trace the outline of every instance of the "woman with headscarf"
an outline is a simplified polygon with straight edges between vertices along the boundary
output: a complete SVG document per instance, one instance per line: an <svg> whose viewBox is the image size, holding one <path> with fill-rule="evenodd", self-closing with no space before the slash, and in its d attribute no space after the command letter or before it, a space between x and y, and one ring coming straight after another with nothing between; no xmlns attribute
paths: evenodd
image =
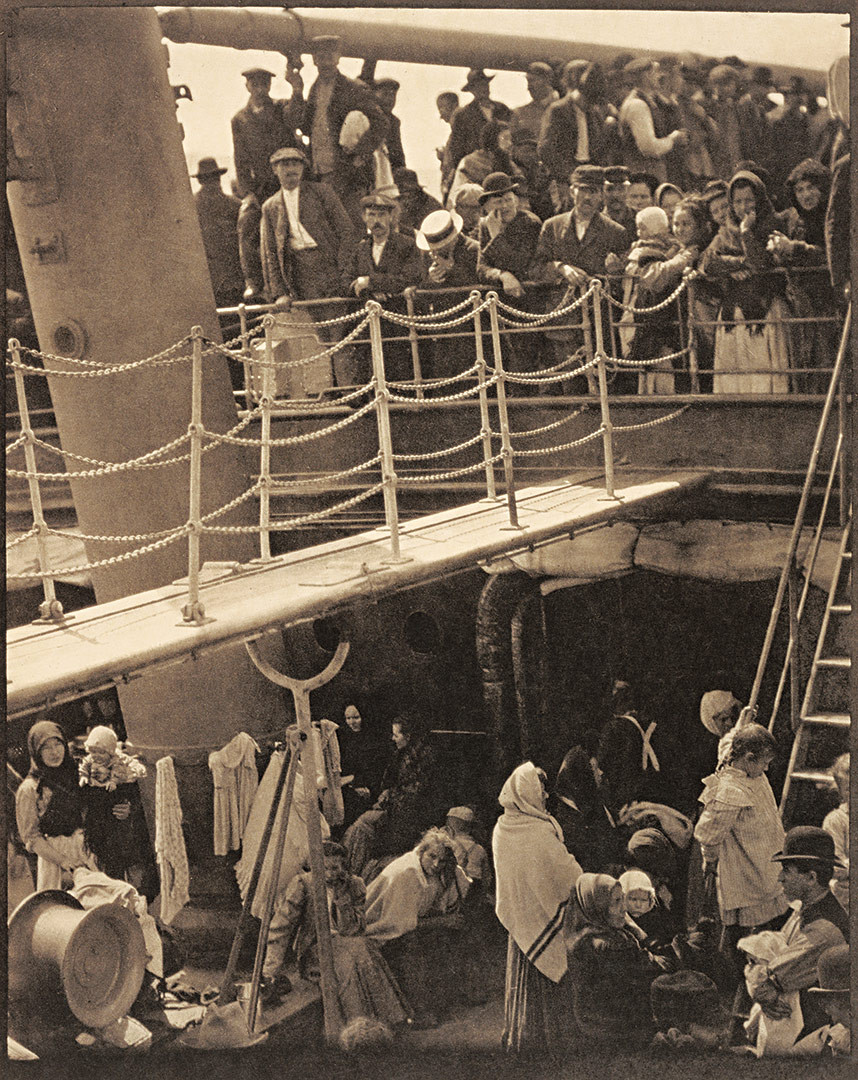
<svg viewBox="0 0 858 1080"><path fill-rule="evenodd" d="M612 872L622 864L622 844L616 830L614 819L605 805L597 786L591 761L583 747L575 746L567 752L559 768L549 803L551 812L561 828L567 849L573 854L583 869L592 872Z"/></svg>
<svg viewBox="0 0 858 1080"><path fill-rule="evenodd" d="M579 862L566 848L561 827L546 809L545 773L530 761L516 767L503 786L498 800L504 811L495 826L492 843L497 889L496 914L509 935L507 957L503 1046L508 1052L560 1050L568 1045L571 1032L566 950L562 932L564 916L573 885L582 872Z"/></svg>
<svg viewBox="0 0 858 1080"><path fill-rule="evenodd" d="M83 800L79 784L78 769L70 754L67 741L60 727L51 721L43 720L31 726L27 740L31 764L28 774L16 791L16 821L20 837L26 848L37 856L37 890L62 889L64 876L81 866L96 869L95 859L86 848L83 829Z"/></svg>
<svg viewBox="0 0 858 1080"><path fill-rule="evenodd" d="M735 173L728 187L729 217L701 258L700 270L720 285L722 296L719 318L724 322L716 329L714 392L719 393L783 394L789 391L789 347L785 277L777 268L773 254L767 247L771 234L787 230L787 214L774 211L764 183L756 173L746 169Z"/></svg>
<svg viewBox="0 0 858 1080"><path fill-rule="evenodd" d="M486 177L493 172L504 172L514 179L523 178L524 174L511 156L512 142L512 130L510 124L499 120L490 120L485 124L480 136L480 147L467 155L461 160L456 170L447 200L447 208L454 208L457 190L466 183L471 183L481 185Z"/></svg>
<svg viewBox="0 0 858 1080"><path fill-rule="evenodd" d="M672 220L674 210L681 201L685 197L683 191L675 184L666 181L658 186L654 194L654 204L664 210L667 215L669 220Z"/></svg>
<svg viewBox="0 0 858 1080"><path fill-rule="evenodd" d="M768 243L777 263L796 271L788 273L787 296L793 315L799 318L833 319L837 314L834 292L827 271L825 241L825 219L831 185L831 171L819 161L809 158L794 167L786 182L785 189L793 207L786 232L773 232ZM837 321L794 324L791 329L794 367L805 370L797 377L798 388L807 393L826 393L829 375L813 370L833 366L838 344L839 328Z"/></svg>
<svg viewBox="0 0 858 1080"><path fill-rule="evenodd" d="M658 975L677 966L669 957L655 957L640 945L643 935L626 916L624 893L619 881L607 875L585 873L578 878L567 913L565 932L569 957L569 970L575 1022L582 1037L589 1042L610 1048L648 1045L656 1030L650 1003L650 985Z"/></svg>

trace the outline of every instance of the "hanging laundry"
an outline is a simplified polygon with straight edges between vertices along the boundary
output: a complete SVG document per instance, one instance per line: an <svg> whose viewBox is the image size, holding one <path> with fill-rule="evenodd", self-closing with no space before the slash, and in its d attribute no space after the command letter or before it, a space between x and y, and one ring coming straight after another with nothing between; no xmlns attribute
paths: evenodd
<svg viewBox="0 0 858 1080"><path fill-rule="evenodd" d="M208 766L212 773L214 792L214 814L213 845L214 855L224 855L240 846L259 782L255 756L260 748L249 734L242 732L237 735L220 750L209 753Z"/></svg>
<svg viewBox="0 0 858 1080"><path fill-rule="evenodd" d="M155 848L161 885L160 898L160 918L163 923L169 924L189 899L189 869L182 827L182 814L172 757L164 757L156 762L155 826Z"/></svg>

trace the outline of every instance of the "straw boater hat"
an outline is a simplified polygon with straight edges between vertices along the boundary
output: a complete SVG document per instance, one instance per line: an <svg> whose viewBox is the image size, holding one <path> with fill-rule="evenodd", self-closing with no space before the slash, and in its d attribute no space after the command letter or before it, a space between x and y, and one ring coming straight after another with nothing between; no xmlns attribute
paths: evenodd
<svg viewBox="0 0 858 1080"><path fill-rule="evenodd" d="M40 1007L55 1010L57 1001L63 999L76 1018L87 1027L102 1028L128 1013L140 991L145 973L146 949L140 923L128 909L113 903L103 904L87 911L76 898L61 890L43 890L25 899L10 916L7 929L8 987L9 999L32 1011Z"/></svg>
<svg viewBox="0 0 858 1080"><path fill-rule="evenodd" d="M434 211L425 218L415 234L415 241L418 248L424 251L434 251L445 247L452 242L461 231L463 224L463 218L455 211L439 210Z"/></svg>

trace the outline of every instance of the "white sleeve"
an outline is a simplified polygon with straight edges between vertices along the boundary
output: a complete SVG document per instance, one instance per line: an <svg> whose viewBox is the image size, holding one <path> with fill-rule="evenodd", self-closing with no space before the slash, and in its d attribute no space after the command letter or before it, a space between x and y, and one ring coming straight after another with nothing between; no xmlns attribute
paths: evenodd
<svg viewBox="0 0 858 1080"><path fill-rule="evenodd" d="M624 106L624 119L628 125L639 151L645 156L654 157L661 157L667 154L673 147L674 140L671 135L661 138L656 136L654 129L651 111L646 102L639 98L634 98Z"/></svg>

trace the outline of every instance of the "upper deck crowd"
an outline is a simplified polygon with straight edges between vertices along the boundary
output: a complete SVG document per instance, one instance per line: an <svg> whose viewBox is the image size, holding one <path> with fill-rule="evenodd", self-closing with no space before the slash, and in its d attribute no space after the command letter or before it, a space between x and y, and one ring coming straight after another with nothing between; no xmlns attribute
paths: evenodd
<svg viewBox="0 0 858 1080"><path fill-rule="evenodd" d="M615 275L610 292L628 308L654 307L693 272L695 287L684 307L645 316L626 311L611 330L609 353L635 359L673 356L683 345L682 316L694 318L700 390L722 392L821 392L825 381L817 370L831 365L848 284L848 122L845 60L829 72L828 109L800 75L779 86L768 67L750 67L737 57L709 61L690 54L653 60L621 55L608 67L578 59L559 66L535 59L524 74L530 101L514 109L492 97L492 74L472 68L460 90L438 95L437 110L451 131L438 153L442 202L432 196L406 160L396 106L399 83L375 75L375 62L365 62L358 80L341 74L339 38L323 35L309 43L317 75L306 94L300 58L287 57L288 100L271 98L273 72L257 67L243 72L250 100L232 119L235 171L234 196L222 191L223 168L212 158L202 158L194 175L202 189L195 195L217 303L316 301L334 298L379 299L396 310L404 290L490 285L523 310L547 311L594 276ZM558 332L524 348L510 342L510 370L534 370L575 350L575 335ZM677 358L617 389L664 392L688 389L687 359ZM362 376L360 356L349 352L335 363L336 383L347 386ZM462 365L455 347L432 359L428 375L445 376ZM407 355L392 350L393 375L407 377ZM331 305L319 305L317 317L330 317Z"/></svg>

